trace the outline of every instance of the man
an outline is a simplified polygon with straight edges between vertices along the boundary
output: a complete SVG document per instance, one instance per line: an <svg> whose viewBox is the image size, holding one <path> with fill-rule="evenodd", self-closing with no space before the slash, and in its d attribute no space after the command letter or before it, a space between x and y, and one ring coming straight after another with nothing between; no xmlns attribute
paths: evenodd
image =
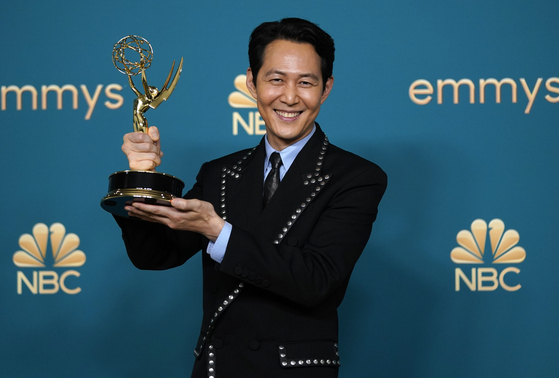
<svg viewBox="0 0 559 378"><path fill-rule="evenodd" d="M279 22L264 23L253 31L249 44L250 67L247 71L247 87L256 99L267 133L258 146L203 164L194 186L184 197L172 200L172 208L136 202L126 208L130 216L140 219L115 217L123 232L123 236L130 259L139 269L166 269L180 265L202 249L203 256L203 320L200 337L195 350L196 360L192 377L306 377L337 377L339 364L337 309L343 298L353 269L368 240L386 184L386 175L377 165L331 145L315 120L333 85L334 43L330 36L313 23L299 19L285 19ZM127 155L131 169L155 169L162 156L157 128L151 127L148 134L130 133L124 137L123 150Z"/></svg>

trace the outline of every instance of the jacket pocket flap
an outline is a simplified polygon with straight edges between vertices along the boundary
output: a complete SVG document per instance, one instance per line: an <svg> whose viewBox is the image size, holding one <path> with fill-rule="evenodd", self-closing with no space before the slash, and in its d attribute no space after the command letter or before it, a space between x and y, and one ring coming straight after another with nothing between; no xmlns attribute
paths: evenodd
<svg viewBox="0 0 559 378"><path fill-rule="evenodd" d="M337 343L332 341L305 341L303 342L288 342L279 344L278 348L281 366L285 368L323 366L327 366L336 367L340 366L338 347Z"/></svg>

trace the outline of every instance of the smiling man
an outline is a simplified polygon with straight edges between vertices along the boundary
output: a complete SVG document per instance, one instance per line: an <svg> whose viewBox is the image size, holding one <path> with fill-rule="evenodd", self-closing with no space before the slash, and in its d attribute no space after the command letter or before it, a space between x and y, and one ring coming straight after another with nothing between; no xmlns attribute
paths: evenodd
<svg viewBox="0 0 559 378"><path fill-rule="evenodd" d="M337 377L344 346L338 347L338 307L342 301L353 269L369 238L379 203L386 189L386 175L377 165L333 145L315 121L333 86L334 42L329 35L313 23L295 18L261 24L253 31L249 44L250 67L247 71L247 86L255 98L266 127L266 134L258 146L203 164L194 186L184 197L172 200L172 208L136 202L126 208L132 218L115 217L121 228L130 260L140 269L167 269L181 265L202 250L203 272L203 318L200 336L194 352L196 356L192 377L260 378L289 377L322 378ZM128 158L131 169L153 169L160 164L162 155L158 130L152 126L147 134L131 133L124 136L123 150Z"/></svg>

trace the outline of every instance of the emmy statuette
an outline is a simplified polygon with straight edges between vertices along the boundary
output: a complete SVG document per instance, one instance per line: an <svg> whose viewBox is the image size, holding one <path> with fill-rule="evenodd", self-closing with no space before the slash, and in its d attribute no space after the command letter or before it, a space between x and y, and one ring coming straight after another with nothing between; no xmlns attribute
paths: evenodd
<svg viewBox="0 0 559 378"><path fill-rule="evenodd" d="M148 133L148 124L144 114L147 110L156 108L171 95L178 82L183 67L183 57L181 60L178 69L169 85L174 69L175 61L161 90L148 85L145 70L150 67L153 56L153 50L148 41L139 36L131 35L123 38L114 45L112 55L113 63L120 72L127 75L130 87L137 97L134 101L133 108L133 121L134 131ZM182 190L185 184L179 179L170 175L153 171L144 171L126 170L113 173L109 178L109 193L101 199L101 208L115 215L128 217L128 213L124 209L124 205L137 201L159 205L170 206L171 199L182 196ZM141 93L134 84L131 77L141 73L143 88L145 93ZM139 56L139 61L131 61L125 58L125 52L134 53Z"/></svg>

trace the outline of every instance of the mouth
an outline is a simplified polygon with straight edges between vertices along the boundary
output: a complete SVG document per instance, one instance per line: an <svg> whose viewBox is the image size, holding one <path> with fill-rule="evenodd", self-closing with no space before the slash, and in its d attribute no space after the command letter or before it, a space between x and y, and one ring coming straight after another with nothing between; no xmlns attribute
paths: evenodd
<svg viewBox="0 0 559 378"><path fill-rule="evenodd" d="M281 119L289 121L292 120L296 119L302 112L303 111L294 112L290 112L275 110L276 113Z"/></svg>

